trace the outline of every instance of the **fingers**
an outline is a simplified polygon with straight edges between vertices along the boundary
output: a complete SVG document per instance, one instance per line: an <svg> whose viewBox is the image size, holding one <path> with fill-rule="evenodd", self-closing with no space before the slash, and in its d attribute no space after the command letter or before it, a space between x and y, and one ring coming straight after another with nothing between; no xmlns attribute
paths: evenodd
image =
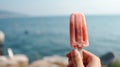
<svg viewBox="0 0 120 67"><path fill-rule="evenodd" d="M90 64L88 63L93 62L94 63L95 62L99 62L100 64L100 61L99 57L98 57L90 52L86 50L83 50L83 54L84 58L82 59L86 60L87 64Z"/></svg>
<svg viewBox="0 0 120 67"><path fill-rule="evenodd" d="M98 57L90 52L86 50L83 50L84 61L85 59L87 63L83 65L86 65L88 67L101 67L101 62L99 58L100 57Z"/></svg>
<svg viewBox="0 0 120 67"><path fill-rule="evenodd" d="M84 67L82 58L79 51L76 49L74 51L74 56L73 54L74 57L73 58L76 64L76 67Z"/></svg>
<svg viewBox="0 0 120 67"><path fill-rule="evenodd" d="M78 50L76 49L74 50L73 50L69 53L67 55L68 59L69 57L69 62L68 67L84 67L83 63L82 58Z"/></svg>
<svg viewBox="0 0 120 67"><path fill-rule="evenodd" d="M67 54L68 59L69 57L69 62L68 67L101 67L101 63L99 58L97 56L86 50L83 50L83 60L78 50L73 50Z"/></svg>
<svg viewBox="0 0 120 67"><path fill-rule="evenodd" d="M88 51L83 49L83 54L84 58L89 57L90 58L95 57L97 56Z"/></svg>
<svg viewBox="0 0 120 67"><path fill-rule="evenodd" d="M69 63L67 67L74 67L74 64L72 56L72 51L70 52L66 55L68 58L68 63Z"/></svg>

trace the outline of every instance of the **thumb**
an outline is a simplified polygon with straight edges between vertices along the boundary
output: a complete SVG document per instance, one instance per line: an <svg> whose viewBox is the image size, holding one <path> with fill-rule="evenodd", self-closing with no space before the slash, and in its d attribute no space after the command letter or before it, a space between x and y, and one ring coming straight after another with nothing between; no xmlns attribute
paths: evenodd
<svg viewBox="0 0 120 67"><path fill-rule="evenodd" d="M76 49L75 48L74 53L73 55L75 56L72 56L74 61L75 67L84 67L84 65L82 59L82 58L79 51Z"/></svg>

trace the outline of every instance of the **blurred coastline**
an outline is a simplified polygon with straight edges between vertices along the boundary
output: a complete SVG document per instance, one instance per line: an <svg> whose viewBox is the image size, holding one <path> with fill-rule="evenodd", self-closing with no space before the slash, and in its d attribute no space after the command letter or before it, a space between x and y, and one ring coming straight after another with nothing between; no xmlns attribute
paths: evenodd
<svg viewBox="0 0 120 67"><path fill-rule="evenodd" d="M1 0L0 3L0 67L67 67L68 63L68 59L65 54L74 49L70 47L69 38L69 26L70 14L74 13L75 12L79 12L84 14L86 18L87 27L89 40L89 46L85 48L83 48L93 53L99 57L101 61L102 67L120 67L120 40L120 30L119 32L120 26L120 8L119 10L120 5L120 1L114 0L105 1L105 0L96 1L88 0L90 1L80 0L72 1L62 0L58 1L52 0L54 1L38 0L37 1L31 0ZM4 35L5 33L5 37L4 39Z"/></svg>
<svg viewBox="0 0 120 67"><path fill-rule="evenodd" d="M6 36L5 41L4 48L4 52L7 56L7 48L12 48L14 53L16 54L23 53L21 54L26 54L30 59L31 62L37 59L46 56L56 55L65 56L66 53L71 50L70 46L69 45L69 16L51 16L53 17L47 16L49 17L37 17L21 18L8 18L0 19L0 30L4 32ZM119 28L120 22L120 17L119 15L115 16L101 16L103 15L97 16L93 16L86 16L87 27L88 29L90 46L86 48L88 50L94 53L98 56L100 56L106 53L106 52L113 51L117 53L120 57L119 49L120 45L119 46L120 40L119 42L120 34ZM37 58L36 57L37 55Z"/></svg>

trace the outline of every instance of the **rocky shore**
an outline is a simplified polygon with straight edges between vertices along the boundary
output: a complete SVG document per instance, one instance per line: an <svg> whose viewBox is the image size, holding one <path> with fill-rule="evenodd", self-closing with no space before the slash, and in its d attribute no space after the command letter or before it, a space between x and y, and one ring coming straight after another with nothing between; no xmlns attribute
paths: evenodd
<svg viewBox="0 0 120 67"><path fill-rule="evenodd" d="M11 59L5 56L0 56L0 67L67 67L68 61L69 60L65 57L56 55L50 56L46 56L41 59L39 59L35 61L31 62L33 63L28 63L27 58L28 60L28 57L24 55L13 55L15 56ZM102 66L103 67L120 67L120 64L118 56L113 52L109 52L105 54L100 57L101 62Z"/></svg>
<svg viewBox="0 0 120 67"><path fill-rule="evenodd" d="M65 57L60 56L56 55L52 56L49 56L45 57L42 59L35 61L28 66L30 67L67 67L68 61L69 60ZM117 55L113 52L109 52L105 54L100 57L101 62L102 66L103 67L120 67L119 59Z"/></svg>
<svg viewBox="0 0 120 67"><path fill-rule="evenodd" d="M32 63L31 63L29 67L66 67L68 63L67 62L67 58L65 57L63 57L56 55L52 56L48 56L43 58L43 59L35 61Z"/></svg>

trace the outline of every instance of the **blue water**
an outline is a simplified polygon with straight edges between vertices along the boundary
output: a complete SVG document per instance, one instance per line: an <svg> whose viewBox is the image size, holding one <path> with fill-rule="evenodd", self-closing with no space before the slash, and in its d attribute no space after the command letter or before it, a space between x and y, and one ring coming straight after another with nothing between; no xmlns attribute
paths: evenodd
<svg viewBox="0 0 120 67"><path fill-rule="evenodd" d="M57 54L58 55L65 56L65 54L71 50L70 46L69 45L69 17L67 16L58 16L54 17L41 17L23 18L16 18L0 19L0 30L4 32L6 36L5 39L4 48L4 52L6 56L7 54L7 48L12 48L14 53L17 54L26 54L30 59L30 61L33 61L37 59L41 58L45 56L49 56ZM120 55L120 20L120 16L86 16L87 25L89 37L89 40L90 46L86 48L88 50L92 52L98 56L100 56L109 51L113 51L118 55Z"/></svg>

